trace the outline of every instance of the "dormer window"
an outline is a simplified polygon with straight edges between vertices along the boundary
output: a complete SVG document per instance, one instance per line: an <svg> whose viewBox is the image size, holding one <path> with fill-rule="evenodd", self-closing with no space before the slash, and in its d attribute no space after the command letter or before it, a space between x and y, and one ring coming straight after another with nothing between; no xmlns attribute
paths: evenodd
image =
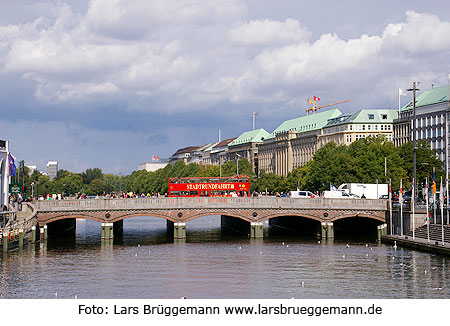
<svg viewBox="0 0 450 326"><path fill-rule="evenodd" d="M383 114L381 115L382 119L383 120L387 120L388 117L387 114Z"/></svg>
<svg viewBox="0 0 450 326"><path fill-rule="evenodd" d="M374 114L368 114L369 121L370 120L374 120Z"/></svg>

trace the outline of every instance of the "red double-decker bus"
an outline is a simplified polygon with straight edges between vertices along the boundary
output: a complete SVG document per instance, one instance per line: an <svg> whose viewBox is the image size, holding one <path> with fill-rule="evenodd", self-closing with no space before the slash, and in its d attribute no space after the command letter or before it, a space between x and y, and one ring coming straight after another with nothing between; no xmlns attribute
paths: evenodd
<svg viewBox="0 0 450 326"><path fill-rule="evenodd" d="M169 178L169 197L229 197L248 196L250 188L249 177L244 175L238 175L240 176L228 177L206 177L184 178Z"/></svg>

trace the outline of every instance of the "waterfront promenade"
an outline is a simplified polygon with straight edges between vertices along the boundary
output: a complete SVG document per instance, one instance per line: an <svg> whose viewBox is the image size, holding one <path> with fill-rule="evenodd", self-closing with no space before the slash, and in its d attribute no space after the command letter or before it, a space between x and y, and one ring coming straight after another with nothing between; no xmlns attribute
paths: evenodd
<svg viewBox="0 0 450 326"><path fill-rule="evenodd" d="M399 246L411 248L423 251L426 251L450 256L450 227L445 225L443 227L438 224L430 224L428 233L427 229L427 225L423 225L416 229L415 228L414 237L412 231L403 236L397 235L386 235L381 237L382 242L392 244L395 246Z"/></svg>

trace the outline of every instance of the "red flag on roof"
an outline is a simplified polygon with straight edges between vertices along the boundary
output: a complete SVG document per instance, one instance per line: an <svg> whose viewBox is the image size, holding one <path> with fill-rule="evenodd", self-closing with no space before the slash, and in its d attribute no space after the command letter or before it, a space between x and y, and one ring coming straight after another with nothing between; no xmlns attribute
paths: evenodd
<svg viewBox="0 0 450 326"><path fill-rule="evenodd" d="M320 101L320 98L316 97L315 95L314 97L314 101Z"/></svg>

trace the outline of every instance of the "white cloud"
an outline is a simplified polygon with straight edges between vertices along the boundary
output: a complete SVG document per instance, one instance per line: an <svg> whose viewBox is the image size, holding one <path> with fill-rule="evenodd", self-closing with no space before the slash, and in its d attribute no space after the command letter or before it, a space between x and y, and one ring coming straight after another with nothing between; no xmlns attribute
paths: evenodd
<svg viewBox="0 0 450 326"><path fill-rule="evenodd" d="M431 75L440 73L435 62L450 50L450 23L440 20L438 16L407 11L403 22L388 24L380 35L363 35L346 41L335 34L324 34L316 39L311 39L311 33L296 18L279 21L271 19L246 20L246 7L242 1L160 0L151 1L129 0L92 0L84 15L74 13L66 3L55 6L55 18L42 17L28 24L0 26L0 71L18 73L36 82L36 96L42 101L71 101L117 93L123 98L141 96L163 103L167 111L204 110L210 105L228 101L243 103L250 101L270 103L291 103L303 98L312 91L316 90L336 95L344 85L348 87L373 89L373 85L395 72L398 77L424 74Z"/></svg>
<svg viewBox="0 0 450 326"><path fill-rule="evenodd" d="M232 44L254 47L264 46L265 47L275 47L299 42L306 40L310 37L310 32L303 28L301 26L299 21L292 19L288 19L284 22L283 22L266 19L262 20L256 20L241 24L241 25L230 30L229 34L230 40Z"/></svg>

